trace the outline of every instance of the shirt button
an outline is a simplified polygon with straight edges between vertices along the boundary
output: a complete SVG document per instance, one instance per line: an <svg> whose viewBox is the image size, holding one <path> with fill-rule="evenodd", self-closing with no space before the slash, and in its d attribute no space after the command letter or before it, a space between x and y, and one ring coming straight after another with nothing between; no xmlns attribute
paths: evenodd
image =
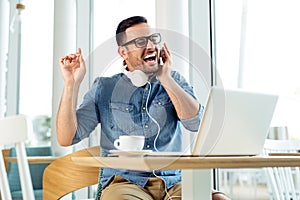
<svg viewBox="0 0 300 200"><path fill-rule="evenodd" d="M128 111L129 111L129 108L126 107L125 110Z"/></svg>
<svg viewBox="0 0 300 200"><path fill-rule="evenodd" d="M158 105L162 105L162 103L160 102L158 102Z"/></svg>
<svg viewBox="0 0 300 200"><path fill-rule="evenodd" d="M147 125L145 125L145 128L149 128L149 126Z"/></svg>
<svg viewBox="0 0 300 200"><path fill-rule="evenodd" d="M145 146L148 148L150 148L150 145Z"/></svg>
<svg viewBox="0 0 300 200"><path fill-rule="evenodd" d="M147 108L145 107L141 108L144 110Z"/></svg>

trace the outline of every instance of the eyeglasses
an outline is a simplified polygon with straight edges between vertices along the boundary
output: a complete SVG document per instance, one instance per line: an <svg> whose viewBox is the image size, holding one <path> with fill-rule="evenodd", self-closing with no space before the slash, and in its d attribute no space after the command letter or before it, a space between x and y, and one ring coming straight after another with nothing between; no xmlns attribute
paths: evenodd
<svg viewBox="0 0 300 200"><path fill-rule="evenodd" d="M122 45L123 46L125 46L131 43L134 43L137 48L142 48L147 46L148 42L149 39L154 45L155 45L159 44L161 41L161 37L160 33L155 33L149 36L136 38L127 42Z"/></svg>

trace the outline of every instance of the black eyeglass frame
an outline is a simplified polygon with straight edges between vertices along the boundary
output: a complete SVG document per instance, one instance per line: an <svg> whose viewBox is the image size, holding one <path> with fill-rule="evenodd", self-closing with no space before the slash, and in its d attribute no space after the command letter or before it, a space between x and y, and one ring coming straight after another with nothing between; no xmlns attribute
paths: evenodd
<svg viewBox="0 0 300 200"><path fill-rule="evenodd" d="M161 34L159 33L154 33L148 36L142 37L140 37L136 38L129 41L123 44L122 46L126 46L132 43L134 43L137 48L142 48L146 46L147 46L149 40L155 45L159 44L161 41ZM140 45L137 44L137 41L142 39L146 39L145 45L140 46ZM157 42L155 42L152 38L155 36L159 36L159 41Z"/></svg>

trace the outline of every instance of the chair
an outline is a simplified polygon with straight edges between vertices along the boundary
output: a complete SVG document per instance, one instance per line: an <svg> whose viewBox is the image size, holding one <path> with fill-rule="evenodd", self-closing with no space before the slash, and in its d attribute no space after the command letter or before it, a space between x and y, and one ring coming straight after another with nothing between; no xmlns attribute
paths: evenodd
<svg viewBox="0 0 300 200"><path fill-rule="evenodd" d="M270 194L272 199L279 200L293 200L300 199L300 176L299 167L274 167L270 168L264 168L267 178L267 183ZM264 146L264 154L272 156L273 155L293 155L292 153L299 155L300 145L300 140L275 140L267 139Z"/></svg>
<svg viewBox="0 0 300 200"><path fill-rule="evenodd" d="M77 156L81 156L79 157L85 156L89 157L94 156L99 156L100 152L100 146L94 146L96 147L87 148L67 155L59 158L54 161L49 165L45 169L43 177L43 199L46 200L60 199L62 197L72 192L85 187L93 185L98 183L99 167L86 167L78 165L73 162L71 158Z"/></svg>
<svg viewBox="0 0 300 200"><path fill-rule="evenodd" d="M8 162L6 158L7 157L9 157L10 151L10 149L3 149L2 152L2 154L4 161L6 172L8 169Z"/></svg>
<svg viewBox="0 0 300 200"><path fill-rule="evenodd" d="M16 116L8 117L0 119L0 147L2 150L2 145L6 145L15 144L16 150L17 159L18 167L20 174L20 179L23 196L23 200L35 200L34 196L32 182L30 177L30 173L25 148L24 142L27 138L28 130L27 120L25 116L19 115ZM5 169L5 165L2 153L0 153L0 173L1 177L0 182L0 186L2 199L7 200L11 200L12 198L10 191L9 184L6 171Z"/></svg>
<svg viewBox="0 0 300 200"><path fill-rule="evenodd" d="M50 164L48 163L35 163L33 164L29 163L29 168L33 185L34 195L36 200L41 200L43 199L42 194L42 180L44 169ZM22 194L20 182L19 177L19 173L17 163L13 162L9 162L7 172L10 189L12 196L13 200L22 200ZM26 152L27 156L33 157L38 156L54 156L54 153L52 147L48 146L43 146L39 147L26 147ZM15 157L16 155L16 150L15 148L11 148L9 152L9 157Z"/></svg>

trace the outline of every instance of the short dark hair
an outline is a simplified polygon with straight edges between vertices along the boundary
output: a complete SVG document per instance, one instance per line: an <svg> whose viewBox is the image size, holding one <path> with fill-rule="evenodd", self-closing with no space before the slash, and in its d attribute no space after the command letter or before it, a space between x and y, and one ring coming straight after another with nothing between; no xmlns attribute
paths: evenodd
<svg viewBox="0 0 300 200"><path fill-rule="evenodd" d="M145 17L141 16L135 16L125 19L119 23L119 24L116 31L116 39L118 46L121 46L125 41L124 42L125 37L125 33L126 29L137 24L143 23L147 23L147 19Z"/></svg>

